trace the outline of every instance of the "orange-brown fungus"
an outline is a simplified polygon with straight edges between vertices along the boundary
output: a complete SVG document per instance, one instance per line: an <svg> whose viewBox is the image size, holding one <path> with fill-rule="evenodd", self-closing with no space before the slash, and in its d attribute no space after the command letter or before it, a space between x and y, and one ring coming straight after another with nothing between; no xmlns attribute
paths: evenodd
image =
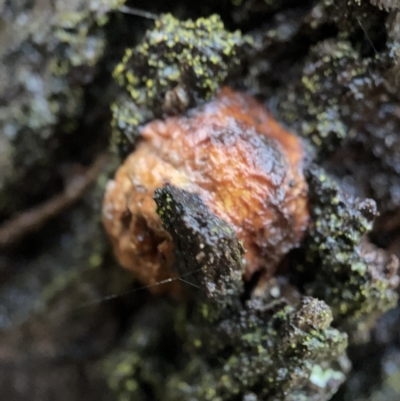
<svg viewBox="0 0 400 401"><path fill-rule="evenodd" d="M214 100L203 106L191 111L185 117L172 117L151 122L142 129L142 141L119 169L114 180L109 183L105 196L103 210L103 220L118 259L123 266L133 271L144 284L149 285L176 275L173 269L173 246L169 234L162 228L153 198L155 189L169 183L190 192L197 193L214 214L228 222L235 230L245 249L246 271L243 279L247 280L258 270L264 271L266 277L271 277L285 254L300 242L308 225L307 186L302 172L303 148L299 138L283 129L271 116L266 109L250 96L224 88ZM179 282L174 282L167 286L153 287L155 292L178 293Z"/></svg>

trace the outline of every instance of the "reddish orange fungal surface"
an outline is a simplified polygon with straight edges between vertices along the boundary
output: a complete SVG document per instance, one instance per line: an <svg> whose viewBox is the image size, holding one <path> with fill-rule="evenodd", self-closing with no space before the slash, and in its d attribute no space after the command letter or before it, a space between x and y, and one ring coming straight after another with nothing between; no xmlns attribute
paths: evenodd
<svg viewBox="0 0 400 401"><path fill-rule="evenodd" d="M245 249L246 270L243 279L248 280L257 271L262 271L266 278L273 276L279 264L288 251L299 244L307 228L309 219L307 196L307 186L302 170L304 151L300 139L277 123L265 108L250 96L224 88L210 103L190 111L185 116L153 121L143 127L141 134L143 139L117 172L114 180L109 183L105 195L103 209L103 222L112 241L117 258L123 266L133 271L144 284L149 285L176 275L173 269L173 245L169 235L162 227L153 198L155 189L168 183L198 194L214 214L228 222L235 230ZM168 286L154 287L156 292L179 293L179 285L176 281Z"/></svg>

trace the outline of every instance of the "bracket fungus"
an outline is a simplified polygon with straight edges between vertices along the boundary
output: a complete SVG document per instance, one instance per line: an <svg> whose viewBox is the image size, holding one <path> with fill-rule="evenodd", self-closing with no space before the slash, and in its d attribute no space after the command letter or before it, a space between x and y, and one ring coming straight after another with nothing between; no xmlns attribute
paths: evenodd
<svg viewBox="0 0 400 401"><path fill-rule="evenodd" d="M103 220L118 259L123 266L135 272L138 278L146 285L152 285L167 278L177 276L174 267L174 245L171 236L162 225L163 216L157 214L154 198L155 190L169 184L190 193L196 193L211 213L231 227L246 251L244 255L245 263L244 280L250 280L254 273L259 272L266 278L272 277L283 257L293 248L299 244L307 228L309 219L307 197L307 185L302 170L304 152L301 141L298 137L284 130L261 104L249 96L224 87L213 100L179 117L170 117L148 123L141 129L141 141L119 169L114 179L108 184L103 205ZM179 294L178 283L174 282L168 286L154 287L153 291Z"/></svg>

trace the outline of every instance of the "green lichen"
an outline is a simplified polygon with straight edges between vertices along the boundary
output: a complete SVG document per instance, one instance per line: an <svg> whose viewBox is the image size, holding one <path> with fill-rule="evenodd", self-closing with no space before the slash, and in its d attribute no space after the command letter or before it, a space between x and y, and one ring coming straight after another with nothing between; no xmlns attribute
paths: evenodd
<svg viewBox="0 0 400 401"><path fill-rule="evenodd" d="M322 2L315 6L312 15L319 15L315 22L319 24L335 23L340 25L340 21L352 25L351 29L343 28L348 35L339 34L340 40L326 39L311 47L300 67L301 71L287 86L283 92L278 105L279 116L291 125L294 130L306 138L314 145L320 162L345 181L350 182L357 193L371 197L376 200L381 213L395 210L400 201L399 156L399 141L396 133L399 128L399 120L395 112L399 99L398 80L399 18L396 13L389 17L386 24L388 38L385 47L378 32L382 32L375 27L376 21L373 7L365 1L361 7L352 1L353 13L351 18L339 17L337 13L348 13L347 5L342 2L333 2L329 4ZM326 156L333 153L337 156L331 162ZM371 23L363 23L366 18ZM379 20L383 16L378 12Z"/></svg>
<svg viewBox="0 0 400 401"><path fill-rule="evenodd" d="M218 15L213 15L208 18L200 18L196 20L179 21L169 13L158 18L153 29L148 31L142 41L134 49L130 48L126 49L123 59L116 67L113 74L115 79L127 92L130 98L115 103L112 108L114 117L113 124L116 138L115 143L129 144L132 131L137 131L139 125L149 119L149 113L154 117L181 112L194 105L211 98L234 70L239 68L243 50L250 42L249 38L243 37L239 31L231 33L225 30L223 22ZM132 126L126 129L128 138L124 141L125 129L120 127L128 122Z"/></svg>
<svg viewBox="0 0 400 401"><path fill-rule="evenodd" d="M365 235L372 227L372 221L376 213L375 203L371 200L360 201L345 194L338 185L323 169L312 166L307 173L310 189L311 215L313 224L304 246L304 261L297 267L306 292L311 295L324 300L332 309L336 323L341 325L359 329L365 333L368 333L368 323L372 323L376 317L395 306L397 302L396 288L399 282L397 275L398 263L397 259L376 248L366 240Z"/></svg>
<svg viewBox="0 0 400 401"><path fill-rule="evenodd" d="M137 393L137 386L133 392L127 391L127 383L144 383L151 388L155 399L181 401L189 399L216 401L246 399L257 394L257 400L280 401L309 400L327 400L343 381L348 365L343 355L347 342L347 336L330 327L332 316L325 303L311 298L305 298L296 306L290 306L283 300L273 303L259 299L249 301L239 310L226 310L225 315L211 322L200 313L180 310L175 313L175 320L183 329L176 331L174 339L169 338L168 342L180 344L186 352L175 360L174 369L157 355L157 350L168 348L161 331L146 336L148 347L142 348L143 341L137 340L137 333L142 333L145 328L137 330L122 352L113 356L113 370L108 368L110 384L117 389L121 400L134 400ZM157 369L156 376L162 375L166 368L169 373L158 380L151 371ZM115 360L121 361L115 370Z"/></svg>
<svg viewBox="0 0 400 401"><path fill-rule="evenodd" d="M399 56L400 52L399 15L394 9L395 3L388 1L339 1L318 1L304 17L288 13L273 24L271 29L262 34L271 56L260 60L259 70L253 68L260 77L255 76L249 77L249 83L255 86L254 90L266 91L278 79L281 87L278 97L278 116L292 127L294 131L308 139L317 151L318 161L345 182L349 183L355 193L375 199L382 214L396 210L400 201L399 156L399 142L398 138L399 120L395 112L399 99ZM286 69L284 75L279 69L281 58L288 59L292 53L293 41L300 46L304 34L310 42L304 56L293 69ZM279 41L268 33L272 30L292 33L286 40ZM269 97L276 97L276 91L271 90ZM268 65L268 73L263 72L264 65ZM327 157L333 153L335 157L332 161ZM334 36L327 39L325 34L332 28L328 36Z"/></svg>
<svg viewBox="0 0 400 401"><path fill-rule="evenodd" d="M249 392L255 392L260 400L282 400L291 399L289 394L306 394L311 372L316 364L336 361L346 348L347 336L330 327L332 317L328 307L323 302L304 297L297 306L290 305L283 299L277 302L255 299L246 302L243 308L236 312L229 312L210 328L200 321L197 328L191 328L189 338L202 345L193 349L192 358L200 354L207 360L219 359L220 364L199 380L199 384L187 386L187 394L197 399L210 400L214 399L229 400ZM181 387L174 377L168 385L169 390L177 400L183 400L185 395L173 389ZM325 394L319 399L325 400L330 389L327 385ZM193 383L194 376L185 378L186 383ZM208 391L210 385L214 392L210 397ZM341 383L335 382L334 388ZM217 356L224 355L223 359Z"/></svg>
<svg viewBox="0 0 400 401"><path fill-rule="evenodd" d="M171 14L161 16L156 22L154 29L148 32L142 42L134 49L127 49L122 62L115 68L114 76L117 81L127 89L133 101L139 104L147 103L157 108L156 114L161 114L167 92L179 85L189 94L189 105L198 98L206 100L212 96L226 79L231 68L240 64L239 50L247 42L238 31L231 33L226 31L220 18L216 15L196 20L178 21Z"/></svg>
<svg viewBox="0 0 400 401"><path fill-rule="evenodd" d="M112 152L121 156L127 155L135 146L140 137L138 127L153 117L153 113L144 106L140 107L135 103L125 94L120 96L111 106L111 110L113 114L113 118L111 124L113 129L110 144Z"/></svg>
<svg viewBox="0 0 400 401"><path fill-rule="evenodd" d="M285 114L286 119L296 125L300 134L307 138L321 151L333 151L348 134L348 125L342 107L343 100L352 97L360 99L362 95L358 85L368 78L369 61L361 59L358 53L349 42L326 40L313 48L307 61L304 66L301 80L296 87L291 88L289 96L290 100L282 103L281 107L285 109ZM305 117L301 122L297 121L299 112ZM291 90L296 91L299 95L294 98Z"/></svg>

